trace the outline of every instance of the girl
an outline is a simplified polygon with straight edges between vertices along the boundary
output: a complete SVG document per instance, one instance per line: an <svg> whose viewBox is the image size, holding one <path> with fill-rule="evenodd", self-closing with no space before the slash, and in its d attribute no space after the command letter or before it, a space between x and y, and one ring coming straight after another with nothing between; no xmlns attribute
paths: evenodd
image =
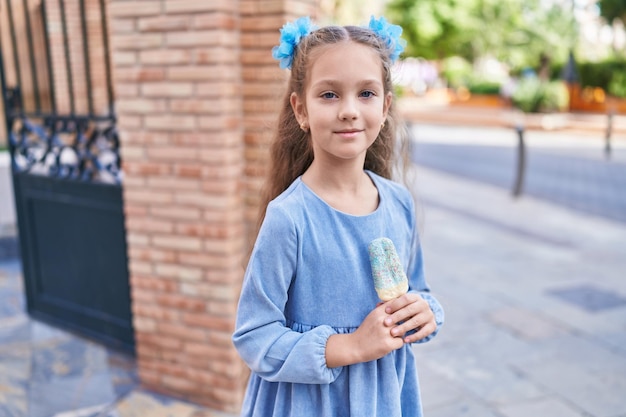
<svg viewBox="0 0 626 417"><path fill-rule="evenodd" d="M443 310L424 281L421 251L417 236L414 202L407 188L390 180L396 139L390 66L403 49L399 27L373 17L368 28L350 26L313 29L308 18L302 18L281 28L281 45L273 49L282 66L291 70L287 93L282 106L277 133L271 149L272 164L258 233L244 278L233 342L252 371L242 409L242 416L318 416L393 417L422 415L415 361L410 344L431 339L443 323ZM393 241L409 279L409 292L382 304L377 300L368 253L368 243L382 236Z"/></svg>

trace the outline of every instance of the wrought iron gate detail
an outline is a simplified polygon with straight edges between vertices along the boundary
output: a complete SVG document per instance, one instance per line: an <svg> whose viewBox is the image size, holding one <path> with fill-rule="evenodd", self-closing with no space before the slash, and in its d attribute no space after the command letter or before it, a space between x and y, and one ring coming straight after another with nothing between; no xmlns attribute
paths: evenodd
<svg viewBox="0 0 626 417"><path fill-rule="evenodd" d="M105 0L0 0L0 79L9 149L11 156L21 254L29 314L78 331L125 350L132 351L134 345L128 276L122 193L122 175L109 60Z"/></svg>

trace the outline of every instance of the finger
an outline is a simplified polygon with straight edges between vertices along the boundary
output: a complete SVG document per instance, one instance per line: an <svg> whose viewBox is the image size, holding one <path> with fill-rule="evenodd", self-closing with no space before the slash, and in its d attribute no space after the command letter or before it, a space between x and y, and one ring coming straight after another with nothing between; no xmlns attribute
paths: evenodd
<svg viewBox="0 0 626 417"><path fill-rule="evenodd" d="M420 328L414 333L404 337L404 343L414 343L427 337L435 331L437 327L436 323L434 321L426 324Z"/></svg>
<svg viewBox="0 0 626 417"><path fill-rule="evenodd" d="M403 308L395 312L385 319L385 325L389 326L406 321L418 315L426 313L431 310L428 303L421 299L417 301L407 305Z"/></svg>
<svg viewBox="0 0 626 417"><path fill-rule="evenodd" d="M385 313L392 314L402 309L408 305L415 302L420 299L419 295L411 293L407 293L400 296L385 303Z"/></svg>
<svg viewBox="0 0 626 417"><path fill-rule="evenodd" d="M391 330L391 334L395 337L404 335L410 331L417 329L429 322L428 317L424 317L426 316L422 314L421 315L413 316L403 323L398 325Z"/></svg>

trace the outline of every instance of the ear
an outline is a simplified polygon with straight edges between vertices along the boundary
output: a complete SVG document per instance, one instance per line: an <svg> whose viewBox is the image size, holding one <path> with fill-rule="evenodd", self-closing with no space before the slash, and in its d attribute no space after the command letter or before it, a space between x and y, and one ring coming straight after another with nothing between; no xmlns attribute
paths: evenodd
<svg viewBox="0 0 626 417"><path fill-rule="evenodd" d="M295 116L297 120L300 125L307 122L307 117L305 104L295 92L292 92L290 96L290 103L293 110Z"/></svg>
<svg viewBox="0 0 626 417"><path fill-rule="evenodd" d="M385 97L383 107L383 120L386 120L393 98L393 96L392 92L388 92Z"/></svg>

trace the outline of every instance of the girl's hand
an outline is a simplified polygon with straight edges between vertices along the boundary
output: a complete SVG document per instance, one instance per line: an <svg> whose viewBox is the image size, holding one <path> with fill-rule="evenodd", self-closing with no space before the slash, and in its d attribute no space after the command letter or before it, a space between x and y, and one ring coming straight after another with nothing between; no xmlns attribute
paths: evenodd
<svg viewBox="0 0 626 417"><path fill-rule="evenodd" d="M433 333L437 327L434 314L429 305L421 296L415 293L407 293L384 304L385 312L388 316L383 322L387 328L391 327L390 334L394 337L403 337L408 331L417 330L413 334L404 336L404 343L412 343L422 339Z"/></svg>
<svg viewBox="0 0 626 417"><path fill-rule="evenodd" d="M397 334L401 337L393 336L385 322L389 315L385 310L388 304L379 304L376 308L369 313L359 327L353 333L347 334L338 334L330 336L327 342L325 354L326 354L326 363L329 368L349 365L357 363L367 362L381 358L389 353L402 347L404 343L400 333Z"/></svg>
<svg viewBox="0 0 626 417"><path fill-rule="evenodd" d="M385 323L389 316L385 308L387 304L380 304L373 310L372 310L353 334L362 358L362 362L365 362L378 359L403 346L402 338L392 335Z"/></svg>

